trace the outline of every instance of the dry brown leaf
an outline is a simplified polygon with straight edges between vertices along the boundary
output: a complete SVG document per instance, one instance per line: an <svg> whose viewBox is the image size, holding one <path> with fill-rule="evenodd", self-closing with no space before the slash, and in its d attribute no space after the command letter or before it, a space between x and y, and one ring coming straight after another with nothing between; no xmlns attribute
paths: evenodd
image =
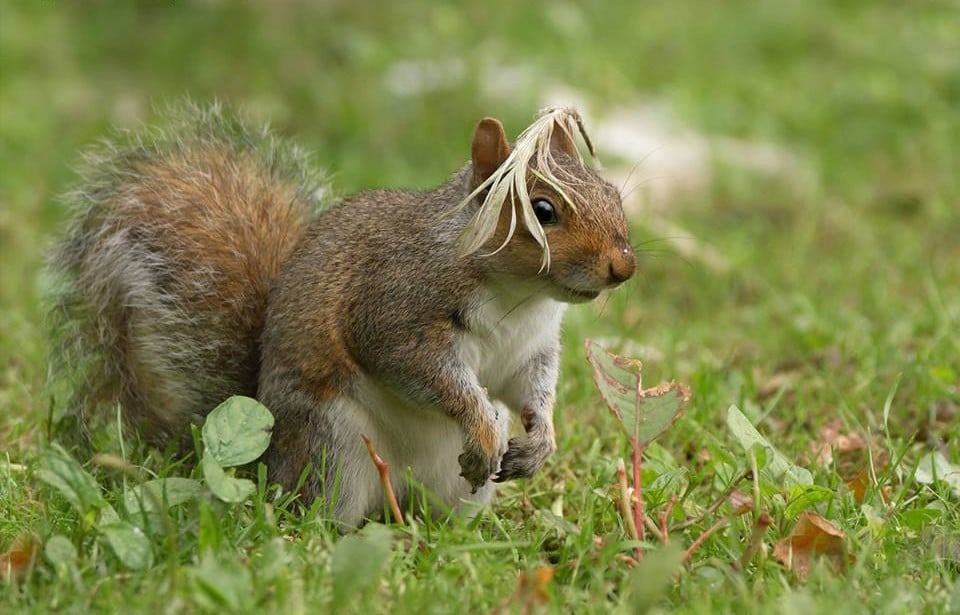
<svg viewBox="0 0 960 615"><path fill-rule="evenodd" d="M0 577L7 580L18 580L23 577L35 561L39 550L39 545L35 537L30 534L24 534L15 540L8 551L0 554Z"/></svg>
<svg viewBox="0 0 960 615"><path fill-rule="evenodd" d="M847 487L853 494L855 500L858 504L863 502L865 496L866 488L870 480L868 468L864 468L853 478L845 483Z"/></svg>
<svg viewBox="0 0 960 615"><path fill-rule="evenodd" d="M728 498L732 509L732 513L736 516L741 516L752 511L754 507L753 498L749 495L738 490L733 490L730 494Z"/></svg>
<svg viewBox="0 0 960 615"><path fill-rule="evenodd" d="M547 604L549 600L548 587L554 575L554 567L546 566L532 571L522 571L519 576L516 589L508 599L494 609L493 614L506 613L530 613L538 606Z"/></svg>
<svg viewBox="0 0 960 615"><path fill-rule="evenodd" d="M862 503L867 489L871 482L870 465L878 473L888 466L889 456L885 450L876 446L870 447L866 438L855 432L841 432L843 421L836 419L821 427L818 441L811 442L811 451L815 457L817 464L823 467L831 464L835 465L837 473L844 481L858 503ZM881 492L885 499L887 494Z"/></svg>
<svg viewBox="0 0 960 615"><path fill-rule="evenodd" d="M797 370L786 370L779 371L762 380L758 386L757 394L760 400L764 400L769 398L783 390L788 391L794 387L796 383L800 378L800 372Z"/></svg>
<svg viewBox="0 0 960 615"><path fill-rule="evenodd" d="M850 456L849 454L861 451L866 448L866 440L858 433L841 433L843 422L839 419L835 419L821 427L819 440L811 443L811 447L818 465L822 467L834 462L834 451L839 456L838 462Z"/></svg>
<svg viewBox="0 0 960 615"><path fill-rule="evenodd" d="M817 557L824 557L839 570L845 566L848 558L845 546L845 533L816 513L806 511L801 514L796 524L788 536L778 541L774 547L773 556L788 569L794 571L798 578L805 579L809 574Z"/></svg>

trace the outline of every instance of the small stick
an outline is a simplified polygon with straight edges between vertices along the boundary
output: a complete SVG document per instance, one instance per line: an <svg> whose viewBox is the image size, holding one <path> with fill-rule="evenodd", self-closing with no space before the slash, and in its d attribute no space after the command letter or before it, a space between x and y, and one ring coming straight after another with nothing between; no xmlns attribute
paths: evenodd
<svg viewBox="0 0 960 615"><path fill-rule="evenodd" d="M671 496L670 500L663 511L660 516L660 530L661 540L663 544L668 544L669 540L668 535L668 529L667 525L668 519L677 500L677 496Z"/></svg>
<svg viewBox="0 0 960 615"><path fill-rule="evenodd" d="M748 565L762 544L763 537L767 529L773 522L772 517L765 511L761 511L753 530L747 550L743 554L739 562L740 570L745 570Z"/></svg>
<svg viewBox="0 0 960 615"><path fill-rule="evenodd" d="M631 500L629 490L625 465L621 457L618 461L617 473L619 486L619 496L618 501L621 517L623 518L629 537L634 540L639 540L638 530L635 524L630 504Z"/></svg>
<svg viewBox="0 0 960 615"><path fill-rule="evenodd" d="M631 568L635 567L640 563L636 560L625 553L618 553L613 557L618 561L622 562Z"/></svg>
<svg viewBox="0 0 960 615"><path fill-rule="evenodd" d="M644 540L644 504L642 490L641 466L642 460L642 450L635 437L631 443L633 451L632 460L633 470L634 504L634 525L639 529L639 540Z"/></svg>
<svg viewBox="0 0 960 615"><path fill-rule="evenodd" d="M694 551L714 533L728 523L728 519L724 517L717 521L707 530L697 538L685 552L683 558L684 562L688 560Z"/></svg>
<svg viewBox="0 0 960 615"><path fill-rule="evenodd" d="M648 516L644 516L643 521L645 527L649 530L652 535L656 536L660 536L662 542L662 537L660 531L660 529L657 525L656 521L652 517Z"/></svg>
<svg viewBox="0 0 960 615"><path fill-rule="evenodd" d="M389 477L389 471L388 464L379 456L371 439L365 434L360 435L366 445L369 454L380 475L381 483L394 519L398 524L403 524L404 520Z"/></svg>

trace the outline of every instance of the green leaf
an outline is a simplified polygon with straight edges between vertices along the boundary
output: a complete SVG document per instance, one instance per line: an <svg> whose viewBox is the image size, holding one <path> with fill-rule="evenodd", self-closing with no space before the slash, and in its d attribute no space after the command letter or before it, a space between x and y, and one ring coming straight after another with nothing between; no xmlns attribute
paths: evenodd
<svg viewBox="0 0 960 615"><path fill-rule="evenodd" d="M596 386L613 414L629 437L635 440L641 448L645 447L666 431L678 419L689 396L689 390L675 382L665 383L650 389L642 389L642 365L639 361L621 357L608 352L594 342L586 340L587 357L593 369Z"/></svg>
<svg viewBox="0 0 960 615"><path fill-rule="evenodd" d="M138 516L144 513L157 512L163 509L182 504L199 496L204 493L203 485L197 480L178 477L168 477L149 481L135 487L124 494L124 507L130 515Z"/></svg>
<svg viewBox="0 0 960 615"><path fill-rule="evenodd" d="M57 534L47 539L44 549L44 556L47 561L56 568L64 567L68 568L76 563L78 554L75 546L69 539L62 535Z"/></svg>
<svg viewBox="0 0 960 615"><path fill-rule="evenodd" d="M904 511L897 516L898 519L901 524L914 530L919 530L931 523L937 520L943 515L943 511L930 507Z"/></svg>
<svg viewBox="0 0 960 615"><path fill-rule="evenodd" d="M200 564L190 570L190 579L192 583L193 597L203 606L205 611L214 612L251 612L253 598L251 589L253 585L250 571L234 558L217 558L213 553L207 552L202 558Z"/></svg>
<svg viewBox="0 0 960 615"><path fill-rule="evenodd" d="M82 516L86 516L104 506L105 502L102 496L99 484L90 474L59 445L53 444L40 460L38 475L40 479L61 493L77 510Z"/></svg>
<svg viewBox="0 0 960 615"><path fill-rule="evenodd" d="M645 553L643 558L630 574L629 586L627 592L627 598L628 612L632 614L640 614L649 612L658 602L666 596L675 574L679 570L683 560L684 551L677 543L672 542L662 547Z"/></svg>
<svg viewBox="0 0 960 615"><path fill-rule="evenodd" d="M914 476L917 482L928 485L938 482L944 482L950 487L956 497L960 497L960 466L952 465L941 452L933 452L925 455L918 461Z"/></svg>
<svg viewBox="0 0 960 615"><path fill-rule="evenodd" d="M767 450L769 458L761 473L769 476L771 480L776 481L783 480L788 488L803 485L813 485L813 477L809 471L792 463L765 438L760 433L735 405L731 405L728 410L727 417L727 425L731 432L741 445L748 455L755 445L760 445Z"/></svg>
<svg viewBox="0 0 960 615"><path fill-rule="evenodd" d="M756 468L758 471L763 469L766 467L768 460L768 448L758 442L754 444L750 447L749 453L756 461Z"/></svg>
<svg viewBox="0 0 960 615"><path fill-rule="evenodd" d="M77 566L78 552L73 543L66 537L58 534L47 539L44 549L44 557L54 569L61 582L69 579L78 590L83 590L82 577Z"/></svg>
<svg viewBox="0 0 960 615"><path fill-rule="evenodd" d="M153 562L153 555L152 546L149 539L141 529L129 523L121 521L100 528L101 532L116 555L124 565L131 569L140 570L150 567Z"/></svg>
<svg viewBox="0 0 960 615"><path fill-rule="evenodd" d="M834 492L830 489L817 485L802 485L793 487L790 491L788 503L784 511L784 515L790 519L795 518L802 512L806 510L813 510L816 504L822 502L831 500L834 496Z"/></svg>
<svg viewBox="0 0 960 615"><path fill-rule="evenodd" d="M389 558L391 547L391 532L382 525L370 524L360 533L346 536L337 543L332 558L333 594L333 606L336 611L346 609L351 599L358 594L376 585Z"/></svg>
<svg viewBox="0 0 960 615"><path fill-rule="evenodd" d="M120 521L120 518L113 506L105 502L99 513L97 520L97 524L100 526L105 526Z"/></svg>
<svg viewBox="0 0 960 615"><path fill-rule="evenodd" d="M241 396L234 396L229 398L214 409L207 417L202 429L202 437L206 453L214 458L222 468L246 464L256 460L266 449L269 443L274 420L269 410L255 399Z"/></svg>
<svg viewBox="0 0 960 615"><path fill-rule="evenodd" d="M252 481L228 476L216 460L209 455L205 455L202 462L202 468L205 480L209 488L214 495L225 502L236 503L245 501L255 490L255 486Z"/></svg>

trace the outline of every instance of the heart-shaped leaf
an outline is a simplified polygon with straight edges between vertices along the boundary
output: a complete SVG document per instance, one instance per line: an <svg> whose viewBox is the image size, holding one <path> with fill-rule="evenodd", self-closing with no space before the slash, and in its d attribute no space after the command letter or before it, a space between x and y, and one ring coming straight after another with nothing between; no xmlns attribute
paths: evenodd
<svg viewBox="0 0 960 615"><path fill-rule="evenodd" d="M225 502L236 503L244 501L255 489L254 483L246 479L237 478L227 475L217 461L210 456L204 456L202 463L203 474L209 488L214 495Z"/></svg>
<svg viewBox="0 0 960 615"><path fill-rule="evenodd" d="M237 466L252 462L264 452L269 444L274 418L267 408L255 399L241 396L233 396L224 401L207 416L202 429L202 437L206 453L214 458L221 468Z"/></svg>
<svg viewBox="0 0 960 615"><path fill-rule="evenodd" d="M593 368L595 383L608 406L628 436L643 449L668 429L679 417L690 396L689 389L675 382L664 383L649 389L642 388L642 365L640 361L626 358L610 353L592 341L587 339L586 346L588 360Z"/></svg>
<svg viewBox="0 0 960 615"><path fill-rule="evenodd" d="M103 535L118 558L127 567L136 570L141 570L153 565L153 555L152 546L149 539L141 529L127 522L119 521L100 528Z"/></svg>

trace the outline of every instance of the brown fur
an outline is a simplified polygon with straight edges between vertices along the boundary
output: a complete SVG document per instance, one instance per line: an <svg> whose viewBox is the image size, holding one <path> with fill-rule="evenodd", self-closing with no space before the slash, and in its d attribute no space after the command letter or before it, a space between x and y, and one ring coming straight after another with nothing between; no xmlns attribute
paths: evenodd
<svg viewBox="0 0 960 615"><path fill-rule="evenodd" d="M298 241L316 208L311 172L302 169L303 155L261 133L254 133L221 117L216 109L202 110L189 106L173 119L175 134L146 141L133 138L93 153L82 190L71 195L79 214L51 264L64 278L56 313L63 332L58 366L79 376L75 405L86 414L102 403L122 403L127 418L152 440L187 436L186 426L231 394L255 395L259 361L259 337L263 326L267 295L277 272ZM281 161L288 167L281 171L272 165Z"/></svg>
<svg viewBox="0 0 960 615"><path fill-rule="evenodd" d="M496 254L508 232L510 207L502 208L497 231L480 253L458 256L457 240L479 205L456 208L511 153L501 124L490 117L480 122L474 136L471 161L442 186L427 192L377 190L349 197L315 217L317 184L300 154L262 132L257 133L224 119L218 112L190 108L172 136L112 148L94 162L83 191L74 196L79 212L54 264L66 279L58 309L63 335L61 367L79 357L84 384L77 399L80 407L120 401L129 420L154 440L184 437L187 421L199 419L229 394L257 395L275 415L275 430L265 459L272 479L292 490L306 465L327 464L304 485L304 498L327 497L338 472L352 481L367 474L369 463L354 432L358 419L375 424L406 419L379 415L383 408L360 409L374 393L397 407L435 413L437 425L455 424L463 485L493 493L488 481L531 476L555 449L552 415L559 356L559 314L554 301L582 302L630 277L635 265L618 192L584 165L571 142L558 131L551 145L563 176L573 184L574 208L530 174L528 184L533 199L548 198L556 207L558 222L544 227L553 256L550 270L541 271L541 247L519 222L514 237ZM521 347L526 354L502 359L517 362L517 372L491 392L464 357L466 344L483 344L492 334L483 309L493 289L507 286L519 297L517 307L534 298L550 312L547 323L507 335L530 336L538 345ZM344 504L335 503L335 515L349 526L378 509L358 497L371 486L346 482ZM521 412L526 435L506 442L499 407ZM446 476L459 470L439 458L443 500L457 506L460 490ZM407 441L378 443L406 452ZM435 442L438 449L450 450L450 442Z"/></svg>

